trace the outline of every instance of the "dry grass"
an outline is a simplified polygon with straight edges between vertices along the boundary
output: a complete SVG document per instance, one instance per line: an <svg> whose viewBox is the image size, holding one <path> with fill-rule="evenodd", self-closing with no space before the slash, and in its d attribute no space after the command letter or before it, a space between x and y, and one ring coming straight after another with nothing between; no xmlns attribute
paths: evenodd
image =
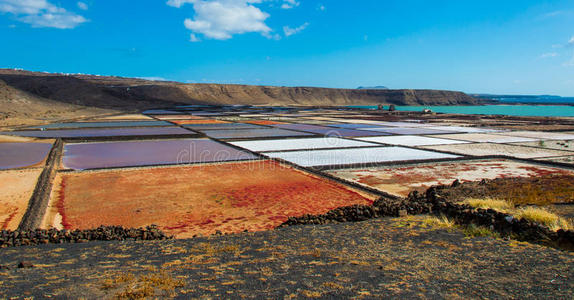
<svg viewBox="0 0 574 300"><path fill-rule="evenodd" d="M429 216L422 221L425 226L429 226L437 228L448 229L452 229L456 227L456 225L454 221L445 216L436 217L434 216Z"/></svg>
<svg viewBox="0 0 574 300"><path fill-rule="evenodd" d="M566 220L553 213L542 208L530 206L516 210L513 214L516 217L521 218L541 224L546 226L552 230L556 231L560 229L568 230L574 227Z"/></svg>
<svg viewBox="0 0 574 300"><path fill-rule="evenodd" d="M516 209L513 204L507 201L503 200L489 198L481 199L476 199L472 198L464 200L464 203L468 204L473 207L486 209L490 208L500 212L510 214L517 218L522 219L522 218L546 226L551 230L555 231L559 229L568 230L574 228L570 222L543 208L532 206Z"/></svg>
<svg viewBox="0 0 574 300"><path fill-rule="evenodd" d="M464 201L464 203L469 205L475 208L489 209L493 209L501 212L505 212L514 209L514 205L508 201L491 198L477 199L473 198L469 198Z"/></svg>
<svg viewBox="0 0 574 300"><path fill-rule="evenodd" d="M341 290L345 288L340 284L333 282L326 282L322 284L322 287L333 290Z"/></svg>
<svg viewBox="0 0 574 300"><path fill-rule="evenodd" d="M155 268L151 273L142 275L136 278L132 273L119 273L109 279L104 280L102 284L102 289L109 290L122 289L115 293L114 298L119 299L141 299L160 296L162 297L174 295L175 288L184 286L184 281L175 279L164 271L158 271Z"/></svg>
<svg viewBox="0 0 574 300"><path fill-rule="evenodd" d="M117 274L111 278L104 280L102 284L102 289L106 290L113 289L114 289L125 283L133 281L135 277L132 273L119 273Z"/></svg>
<svg viewBox="0 0 574 300"><path fill-rule="evenodd" d="M300 293L304 296L308 298L320 298L323 294L321 292L317 291L312 291L304 290Z"/></svg>
<svg viewBox="0 0 574 300"><path fill-rule="evenodd" d="M500 234L499 233L482 226L477 226L473 224L469 224L471 225L465 226L462 228L465 235L465 236L470 237L487 237L500 238Z"/></svg>
<svg viewBox="0 0 574 300"><path fill-rule="evenodd" d="M435 228L452 230L456 229L460 229L464 233L466 237L487 237L500 238L500 236L497 232L493 231L488 228L472 224L468 225L458 225L452 220L445 216L435 217L437 216L429 216L423 220L423 224Z"/></svg>

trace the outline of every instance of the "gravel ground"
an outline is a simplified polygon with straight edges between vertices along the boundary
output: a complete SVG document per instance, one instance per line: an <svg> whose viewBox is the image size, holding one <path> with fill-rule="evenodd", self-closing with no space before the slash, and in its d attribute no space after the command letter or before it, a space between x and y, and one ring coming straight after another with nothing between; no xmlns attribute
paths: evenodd
<svg viewBox="0 0 574 300"><path fill-rule="evenodd" d="M570 298L574 291L574 254L540 246L488 237L470 238L457 229L442 229L428 225L426 216L400 218L383 218L362 222L315 226L296 226L269 231L183 240L143 242L99 242L0 249L0 298L52 297L79 298L102 298L147 296L204 297L288 298L297 297L327 298L338 297L377 298L381 297L462 298ZM18 268L19 262L31 263L34 267Z"/></svg>

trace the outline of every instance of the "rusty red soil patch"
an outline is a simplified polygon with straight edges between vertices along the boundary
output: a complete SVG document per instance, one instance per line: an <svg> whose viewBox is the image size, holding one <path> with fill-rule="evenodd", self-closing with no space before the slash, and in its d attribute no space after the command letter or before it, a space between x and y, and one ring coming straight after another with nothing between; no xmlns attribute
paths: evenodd
<svg viewBox="0 0 574 300"><path fill-rule="evenodd" d="M246 123L258 125L273 125L282 124L286 124L285 122L281 122L266 120L255 120L253 121L245 121L242 123Z"/></svg>
<svg viewBox="0 0 574 300"><path fill-rule="evenodd" d="M180 238L187 238L199 234L207 235L220 231L224 233L237 233L245 230L256 231L272 229L287 220L288 216L300 216L304 214L320 214L341 206L372 203L376 196L354 191L338 183L312 175L272 161L252 162L122 170L114 170L59 174L60 185L58 190L53 193L48 216L44 226L62 226L68 229L86 229L104 225L122 225L128 227L137 227L155 224L167 233Z"/></svg>
<svg viewBox="0 0 574 300"><path fill-rule="evenodd" d="M229 122L220 120L210 119L205 119L203 120L173 120L169 122L171 122L179 125L196 124L218 124L231 123Z"/></svg>

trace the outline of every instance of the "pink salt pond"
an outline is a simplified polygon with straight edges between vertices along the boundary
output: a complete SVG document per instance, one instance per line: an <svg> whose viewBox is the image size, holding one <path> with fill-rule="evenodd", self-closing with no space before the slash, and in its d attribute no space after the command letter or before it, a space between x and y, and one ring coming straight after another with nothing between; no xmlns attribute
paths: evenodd
<svg viewBox="0 0 574 300"><path fill-rule="evenodd" d="M183 136L196 135L195 132L178 127L145 128L117 128L95 129L72 129L50 130L42 131L34 130L2 132L2 134L28 137L49 138L91 138L114 137L154 136Z"/></svg>
<svg viewBox="0 0 574 300"><path fill-rule="evenodd" d="M51 150L52 144L50 143L0 143L0 169L7 169L27 167L38 165L43 161Z"/></svg>
<svg viewBox="0 0 574 300"><path fill-rule="evenodd" d="M80 170L119 167L121 167L199 163L247 160L257 159L258 157L214 141L205 139L183 139L177 140L135 141L67 144L64 149L63 164L64 168Z"/></svg>

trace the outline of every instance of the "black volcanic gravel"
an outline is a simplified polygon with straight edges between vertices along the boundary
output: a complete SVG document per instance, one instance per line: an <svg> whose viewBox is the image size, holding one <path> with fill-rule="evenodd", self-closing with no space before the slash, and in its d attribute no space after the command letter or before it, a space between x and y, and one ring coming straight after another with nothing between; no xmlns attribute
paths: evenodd
<svg viewBox="0 0 574 300"><path fill-rule="evenodd" d="M96 298L133 295L144 279L159 274L169 282L179 282L172 286L174 295L182 298L199 297L225 298L356 297L377 298L381 297L478 298L570 298L574 291L574 257L572 253L536 245L487 237L469 238L457 230L436 229L426 225L425 216L408 216L401 218L380 218L362 222L319 225L293 226L270 231L184 240L101 242L77 244L54 244L0 249L0 298L20 297ZM171 294L156 287L154 296L165 296ZM120 284L111 287L105 285L111 280ZM27 268L17 268L24 261Z"/></svg>

